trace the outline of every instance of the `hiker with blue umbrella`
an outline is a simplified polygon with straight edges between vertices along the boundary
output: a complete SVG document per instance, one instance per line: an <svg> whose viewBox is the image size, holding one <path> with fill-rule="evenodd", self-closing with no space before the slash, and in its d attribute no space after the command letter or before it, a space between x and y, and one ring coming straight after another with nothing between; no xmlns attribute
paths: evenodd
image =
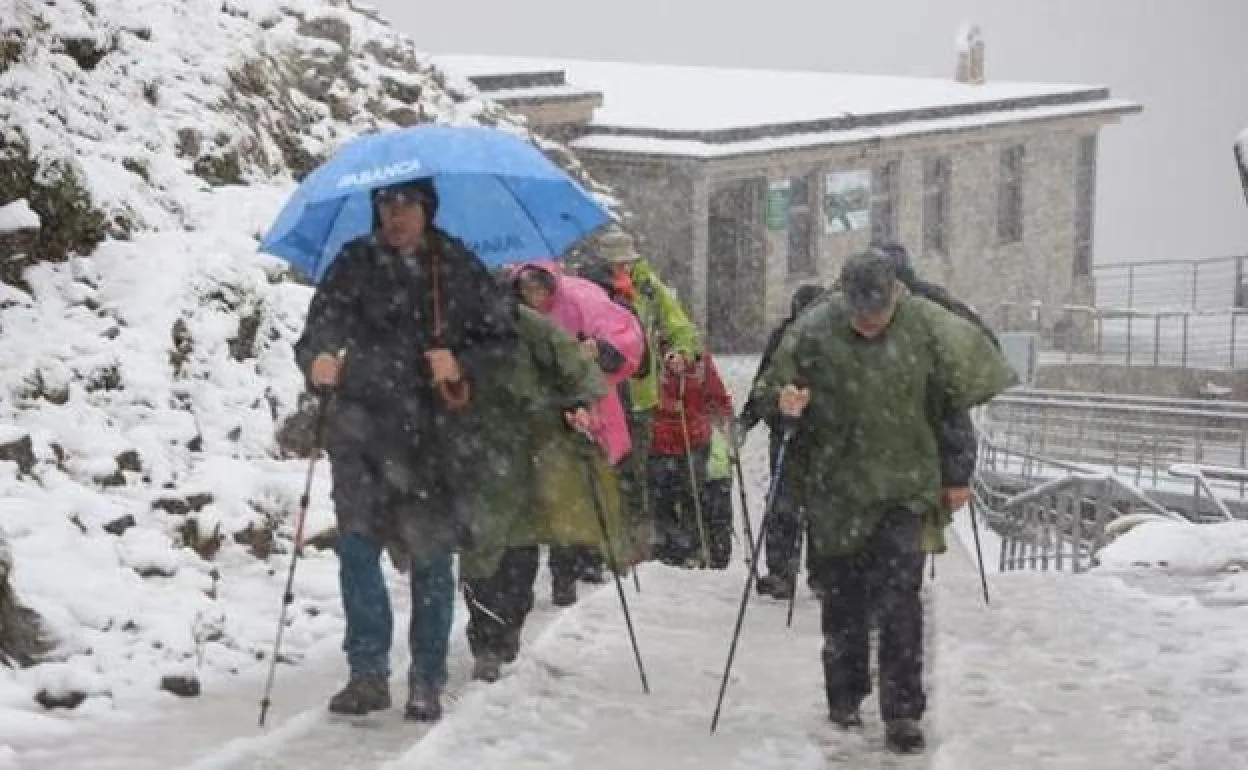
<svg viewBox="0 0 1248 770"><path fill-rule="evenodd" d="M608 215L586 192L522 138L499 130L425 126L366 136L348 144L300 185L261 244L263 249L284 258L318 284L295 353L311 387L334 397L321 399L325 447L331 459L349 680L328 704L333 713L359 715L388 708L392 614L379 559L384 549L410 574L411 596L409 693L404 716L421 722L440 718L455 589L451 554L472 536L466 492L480 468L484 432L473 414L481 380L508 361L516 345L515 308L488 271L487 264L558 255L608 221Z"/></svg>

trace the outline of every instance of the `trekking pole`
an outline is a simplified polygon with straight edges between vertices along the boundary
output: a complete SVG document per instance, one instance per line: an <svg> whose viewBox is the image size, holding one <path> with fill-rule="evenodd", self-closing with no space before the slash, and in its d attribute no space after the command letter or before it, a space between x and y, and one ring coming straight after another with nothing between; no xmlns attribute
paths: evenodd
<svg viewBox="0 0 1248 770"><path fill-rule="evenodd" d="M260 707L258 726L263 729L271 702L271 695L282 642L288 609L293 602L293 581L303 541L304 527L310 502L310 494L316 465L321 453L330 391L324 388L319 390L317 412L314 431L315 440L296 519L291 562L284 588L272 656Z"/></svg>
<svg viewBox="0 0 1248 770"><path fill-rule="evenodd" d="M786 628L791 628L794 613L797 590L797 577L800 572L801 559L803 544L809 549L808 537L806 532L805 513L804 508L799 508L797 524L797 542L790 571L794 584L789 596L787 611Z"/></svg>
<svg viewBox="0 0 1248 770"><path fill-rule="evenodd" d="M612 573L624 616L630 641L638 669L643 692L648 695L650 691L629 608L619 573L615 550L610 536L605 507L592 454L586 454L584 466L604 544L609 568ZM585 433L578 431L592 449L597 449L597 444L593 438Z"/></svg>
<svg viewBox="0 0 1248 770"><path fill-rule="evenodd" d="M748 561L749 569L738 612L725 668L710 728L711 735L715 733L728 683L752 587L757 579L757 560L769 519L774 515L778 488L778 481L782 473L789 444L796 431L795 425L790 424L784 432L769 486L763 515L758 536L751 544L751 553Z"/></svg>
<svg viewBox="0 0 1248 770"><path fill-rule="evenodd" d="M639 458L639 451L634 448L633 453L626 461L633 464L634 468L631 484L641 489L642 518L644 522L647 518L647 503L648 493L642 476L646 471L644 461ZM631 571L635 590L639 595L642 591L638 572L642 558L637 555L638 562L632 565ZM630 527L630 534L635 536L638 528L634 522ZM629 500L624 499L622 503L628 506ZM629 520L632 521L631 505L630 510ZM635 495L635 491L630 490L630 496ZM637 546L641 549L645 546Z"/></svg>
<svg viewBox="0 0 1248 770"><path fill-rule="evenodd" d="M701 486L698 481L689 434L687 416L684 403L686 379L682 374L680 381L680 386L678 404L684 441L686 448L685 452L695 515L695 520L701 547L701 567L708 567L710 560L708 538L701 503Z"/></svg>
<svg viewBox="0 0 1248 770"><path fill-rule="evenodd" d="M971 518L973 537L975 545L983 594L986 606L990 606L989 594L979 531L977 520L976 503L977 499L973 489L969 502L969 511Z"/></svg>
<svg viewBox="0 0 1248 770"><path fill-rule="evenodd" d="M736 428L732 427L729 433L730 443L732 447L732 460L735 471L743 519L743 531L747 547L752 544L754 539L751 526L744 476L739 447L737 443ZM751 555L747 553L745 558L750 559Z"/></svg>

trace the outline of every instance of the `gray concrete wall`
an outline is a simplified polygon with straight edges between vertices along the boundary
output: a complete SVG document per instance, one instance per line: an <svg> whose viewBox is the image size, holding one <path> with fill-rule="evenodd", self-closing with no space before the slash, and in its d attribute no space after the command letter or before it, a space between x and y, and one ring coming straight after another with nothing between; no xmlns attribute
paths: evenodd
<svg viewBox="0 0 1248 770"><path fill-rule="evenodd" d="M698 322L703 323L705 315L705 246L699 259L695 242L695 220L700 223L700 230L705 230L705 201L701 200L703 212L700 217L695 216L695 189L694 172L689 165L670 161L655 162L597 153L580 153L579 156L594 178L612 187L631 216L626 228L636 237L639 252L651 262L668 285L676 291L687 308L693 308Z"/></svg>

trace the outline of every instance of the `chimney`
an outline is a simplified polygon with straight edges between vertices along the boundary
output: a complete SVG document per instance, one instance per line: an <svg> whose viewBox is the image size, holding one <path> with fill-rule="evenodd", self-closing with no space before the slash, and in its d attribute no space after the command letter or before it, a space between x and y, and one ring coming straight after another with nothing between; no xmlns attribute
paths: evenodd
<svg viewBox="0 0 1248 770"><path fill-rule="evenodd" d="M955 80L960 83L978 85L982 85L985 81L985 47L981 30L978 24L964 23L959 30L957 40L957 62L955 74Z"/></svg>

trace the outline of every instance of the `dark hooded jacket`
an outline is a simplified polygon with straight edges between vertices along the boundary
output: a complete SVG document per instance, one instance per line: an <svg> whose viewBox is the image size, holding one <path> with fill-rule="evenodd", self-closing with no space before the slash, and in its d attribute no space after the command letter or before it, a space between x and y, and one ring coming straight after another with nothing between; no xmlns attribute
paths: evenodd
<svg viewBox="0 0 1248 770"><path fill-rule="evenodd" d="M452 350L469 384L508 360L516 340L514 309L481 262L459 241L432 227L427 247L404 259L370 235L347 243L318 286L309 308L305 329L295 348L298 365L306 373L317 354L344 352L344 365L327 420L325 443L333 465L335 506L339 529L402 545L415 555L451 545L465 536L469 514L458 505L456 489L473 483L473 474L481 472L473 458L482 452L482 425L471 401L465 410L449 411L435 392L424 353L437 346Z"/></svg>

